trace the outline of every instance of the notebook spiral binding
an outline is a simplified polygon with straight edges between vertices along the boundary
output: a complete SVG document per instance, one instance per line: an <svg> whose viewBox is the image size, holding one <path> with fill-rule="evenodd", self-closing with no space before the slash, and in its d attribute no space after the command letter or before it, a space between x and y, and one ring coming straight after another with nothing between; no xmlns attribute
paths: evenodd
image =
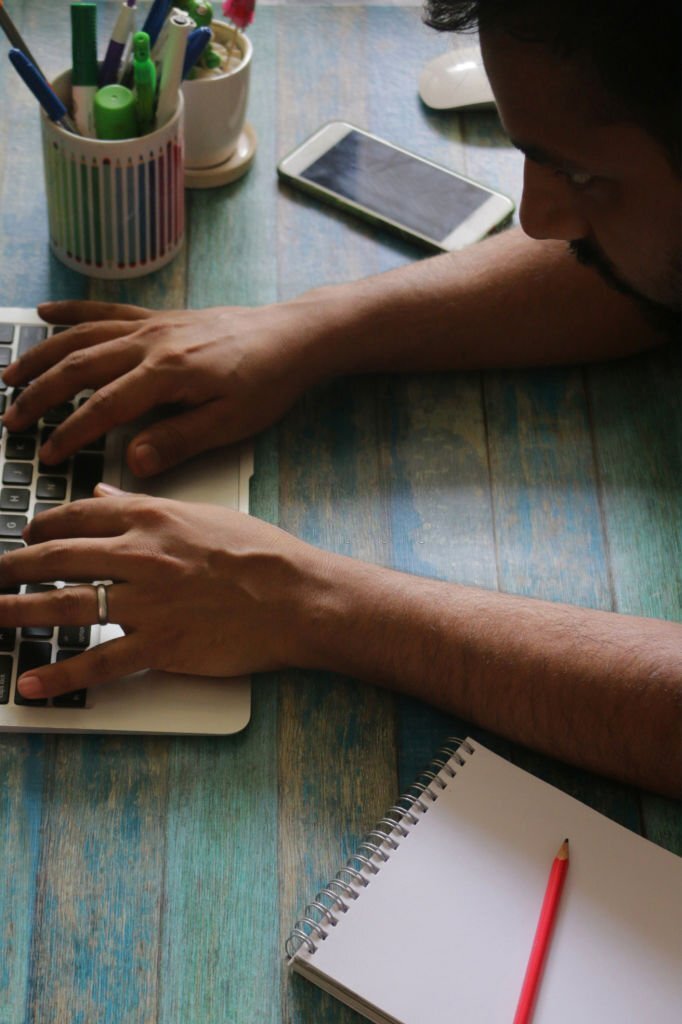
<svg viewBox="0 0 682 1024"><path fill-rule="evenodd" d="M459 768L466 763L464 755L471 755L475 751L466 741L455 737L448 737L427 768L420 773L408 789L365 836L347 862L305 908L302 916L294 925L285 944L286 955L292 959L303 945L309 953L314 953L319 943L327 937L329 928L337 924L340 916L348 911L351 902L358 898L362 889L370 884L371 877L377 874L410 831L438 798L439 794L457 774L451 763L453 760Z"/></svg>

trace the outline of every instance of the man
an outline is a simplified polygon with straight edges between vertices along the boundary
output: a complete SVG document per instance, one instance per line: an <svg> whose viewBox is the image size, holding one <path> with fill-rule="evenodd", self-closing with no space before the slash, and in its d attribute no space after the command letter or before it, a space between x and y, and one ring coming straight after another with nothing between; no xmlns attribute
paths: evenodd
<svg viewBox="0 0 682 1024"><path fill-rule="evenodd" d="M162 313L89 303L45 304L39 311L49 321L81 324L27 354L4 374L9 385L29 385L4 418L9 429L19 430L84 386L95 386L97 394L55 431L41 453L45 462L58 462L86 441L158 404L181 403L187 410L139 433L127 452L132 471L146 477L206 448L248 436L278 418L310 385L339 373L450 369L605 359L659 344L676 327L680 301L679 4L607 0L566 4L561 0L431 0L427 18L436 28L459 29L479 24L483 54L504 126L526 157L521 227L457 254L440 256L363 282L315 291L279 306ZM52 578L110 578L109 617L124 624L127 636L67 661L37 670L19 684L26 696L53 694L148 666L223 675L296 666L334 670L412 694L549 754L672 795L682 780L682 626L521 598L409 576L318 550L266 524L242 515L121 494L99 485L97 498L47 513L30 525L27 548L2 557L0 586ZM0 597L0 622L14 625L84 623L98 619L91 586L44 594Z"/></svg>

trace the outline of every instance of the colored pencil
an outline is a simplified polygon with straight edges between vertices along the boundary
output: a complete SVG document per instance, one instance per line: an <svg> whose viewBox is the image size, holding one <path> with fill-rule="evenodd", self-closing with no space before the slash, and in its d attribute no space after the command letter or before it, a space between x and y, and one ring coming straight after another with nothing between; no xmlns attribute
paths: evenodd
<svg viewBox="0 0 682 1024"><path fill-rule="evenodd" d="M529 959L514 1019L513 1024L527 1024L531 1021L535 1002L540 983L546 957L550 943L562 890L569 862L569 840L565 839L553 861Z"/></svg>

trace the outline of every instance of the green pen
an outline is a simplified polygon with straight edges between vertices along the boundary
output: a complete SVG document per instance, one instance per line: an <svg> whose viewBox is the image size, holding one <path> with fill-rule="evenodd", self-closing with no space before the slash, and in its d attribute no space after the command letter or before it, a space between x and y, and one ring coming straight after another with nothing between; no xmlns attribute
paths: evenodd
<svg viewBox="0 0 682 1024"><path fill-rule="evenodd" d="M72 58L73 64L71 77L73 114L76 125L81 135L88 137L95 137L94 113L93 104L97 88L98 70L96 44L96 5L92 3L72 3L71 8L72 40Z"/></svg>
<svg viewBox="0 0 682 1024"><path fill-rule="evenodd" d="M133 72L135 103L135 110L139 134L145 134L153 128L155 115L156 81L156 70L154 62L150 59L150 37L145 31L139 31L133 35Z"/></svg>

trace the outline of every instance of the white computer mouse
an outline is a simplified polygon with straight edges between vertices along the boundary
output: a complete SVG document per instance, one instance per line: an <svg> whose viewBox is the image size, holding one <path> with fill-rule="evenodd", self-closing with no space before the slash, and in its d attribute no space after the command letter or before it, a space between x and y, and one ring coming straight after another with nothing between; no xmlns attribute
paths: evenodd
<svg viewBox="0 0 682 1024"><path fill-rule="evenodd" d="M494 97L482 63L454 49L429 61L424 67L420 75L418 88L420 97L426 105L434 109L491 108L495 106Z"/></svg>

